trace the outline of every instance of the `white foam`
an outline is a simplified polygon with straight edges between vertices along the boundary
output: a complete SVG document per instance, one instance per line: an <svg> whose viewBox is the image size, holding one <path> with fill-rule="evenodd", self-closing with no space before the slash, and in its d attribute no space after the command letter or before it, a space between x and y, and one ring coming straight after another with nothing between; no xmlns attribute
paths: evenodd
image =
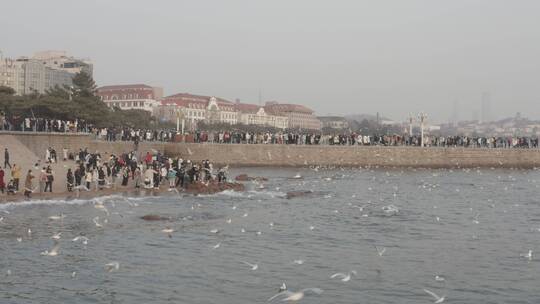
<svg viewBox="0 0 540 304"><path fill-rule="evenodd" d="M0 210L11 210L18 207L43 206L69 205L77 205L94 204L98 202L104 202L118 199L124 197L120 195L113 194L113 195L100 196L91 198L86 198L82 199L80 198L67 200L55 199L49 199L51 200L44 199L40 199L25 201L11 202L0 204Z"/></svg>

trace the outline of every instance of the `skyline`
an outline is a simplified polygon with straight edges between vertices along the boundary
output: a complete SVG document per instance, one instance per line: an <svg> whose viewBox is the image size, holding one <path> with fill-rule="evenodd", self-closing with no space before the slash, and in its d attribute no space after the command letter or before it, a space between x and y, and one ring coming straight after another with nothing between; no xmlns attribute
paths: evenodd
<svg viewBox="0 0 540 304"><path fill-rule="evenodd" d="M29 56L38 50L61 49L76 57L90 57L94 63L95 80L100 85L139 83L164 86L165 96L182 92L210 95L257 104L261 90L263 101L271 100L303 104L315 110L318 115L373 114L378 112L395 120L405 120L409 113L427 112L433 121L447 122L453 117L454 103L458 104L459 120L468 120L481 111L482 94L489 91L491 119L499 119L520 112L533 119L540 119L539 97L535 86L540 77L538 30L540 23L534 12L540 7L540 3L525 1L509 4L504 1L455 1L451 3L432 3L425 1L370 3L366 1L342 1L333 4L313 3L306 1L291 3L283 1L266 2L230 1L224 3L209 1L174 3L159 1L152 6L144 6L142 1L116 1L112 3L98 0L82 9L75 3L59 0L57 7L36 1L26 1L34 10L20 10L20 1L7 1L0 15L0 26L12 29L0 32L0 49L5 57ZM76 10L79 14L65 14Z"/></svg>

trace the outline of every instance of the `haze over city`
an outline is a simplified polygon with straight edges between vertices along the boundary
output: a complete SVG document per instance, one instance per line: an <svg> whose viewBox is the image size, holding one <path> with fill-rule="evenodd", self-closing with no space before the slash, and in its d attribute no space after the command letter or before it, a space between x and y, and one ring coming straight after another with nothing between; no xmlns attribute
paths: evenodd
<svg viewBox="0 0 540 304"><path fill-rule="evenodd" d="M539 95L537 85L540 78L539 1L533 1L311 1L132 1L90 1L82 7L78 1L8 1L3 1L0 13L0 48L4 56L32 55L36 51L51 49L65 50L80 57L90 57L94 65L94 76L98 85L126 83L144 83L163 86L166 95L182 92L212 95L254 103L273 100L304 104L320 114L380 113L395 120L404 120L410 112L426 111L432 120L444 122L452 117L456 100L460 120L470 119L479 111L483 92L489 92L491 119L499 119L520 112L533 119L540 119Z"/></svg>

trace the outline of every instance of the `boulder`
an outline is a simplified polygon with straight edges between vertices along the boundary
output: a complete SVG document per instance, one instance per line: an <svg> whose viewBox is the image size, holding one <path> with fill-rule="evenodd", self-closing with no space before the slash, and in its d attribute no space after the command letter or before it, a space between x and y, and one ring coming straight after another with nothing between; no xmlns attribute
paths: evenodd
<svg viewBox="0 0 540 304"><path fill-rule="evenodd" d="M241 181L243 182L256 180L257 181L268 181L268 179L264 177L251 177L246 174L241 174L235 177L236 182L237 181Z"/></svg>
<svg viewBox="0 0 540 304"><path fill-rule="evenodd" d="M149 214L141 217L141 219L148 221L166 221L171 219L169 217L165 217L158 215L153 214Z"/></svg>
<svg viewBox="0 0 540 304"><path fill-rule="evenodd" d="M307 190L309 191L293 191L287 192L286 197L287 199L291 199L294 198L307 196L312 194L315 192Z"/></svg>
<svg viewBox="0 0 540 304"><path fill-rule="evenodd" d="M245 189L244 185L240 183L232 183L224 182L220 183L216 182L211 182L207 184L200 182L194 182L196 183L189 184L185 191L189 193L197 195L198 194L213 194L224 191L228 190L239 191L244 191Z"/></svg>

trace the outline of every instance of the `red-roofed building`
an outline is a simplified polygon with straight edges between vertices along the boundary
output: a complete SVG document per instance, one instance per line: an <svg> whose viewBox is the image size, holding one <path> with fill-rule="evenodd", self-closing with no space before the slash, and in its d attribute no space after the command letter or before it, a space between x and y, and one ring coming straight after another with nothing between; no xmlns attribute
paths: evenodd
<svg viewBox="0 0 540 304"><path fill-rule="evenodd" d="M314 115L314 111L302 105L292 104L282 104L275 102L267 102L264 108L266 112L272 115L276 115L285 116L288 118L288 128L294 128L314 130L321 130L321 123L319 119Z"/></svg>
<svg viewBox="0 0 540 304"><path fill-rule="evenodd" d="M163 95L163 89L158 87L153 87L143 84L130 84L128 85L120 85L102 86L97 89L97 94L102 100L105 103L110 107L117 107L124 110L129 109L140 109L152 112L155 107L159 105L159 101Z"/></svg>
<svg viewBox="0 0 540 304"><path fill-rule="evenodd" d="M249 125L253 125L270 126L275 128L284 129L288 128L288 117L281 115L275 115L267 112L265 107L257 105L251 104L245 104L237 102L234 106L239 114L239 123Z"/></svg>
<svg viewBox="0 0 540 304"><path fill-rule="evenodd" d="M210 123L223 123L236 124L238 121L238 115L233 103L221 98L185 93L180 93L163 98L159 107L154 110L154 115L160 119L166 121L176 121L178 114L182 116L194 127L198 121L206 121Z"/></svg>

